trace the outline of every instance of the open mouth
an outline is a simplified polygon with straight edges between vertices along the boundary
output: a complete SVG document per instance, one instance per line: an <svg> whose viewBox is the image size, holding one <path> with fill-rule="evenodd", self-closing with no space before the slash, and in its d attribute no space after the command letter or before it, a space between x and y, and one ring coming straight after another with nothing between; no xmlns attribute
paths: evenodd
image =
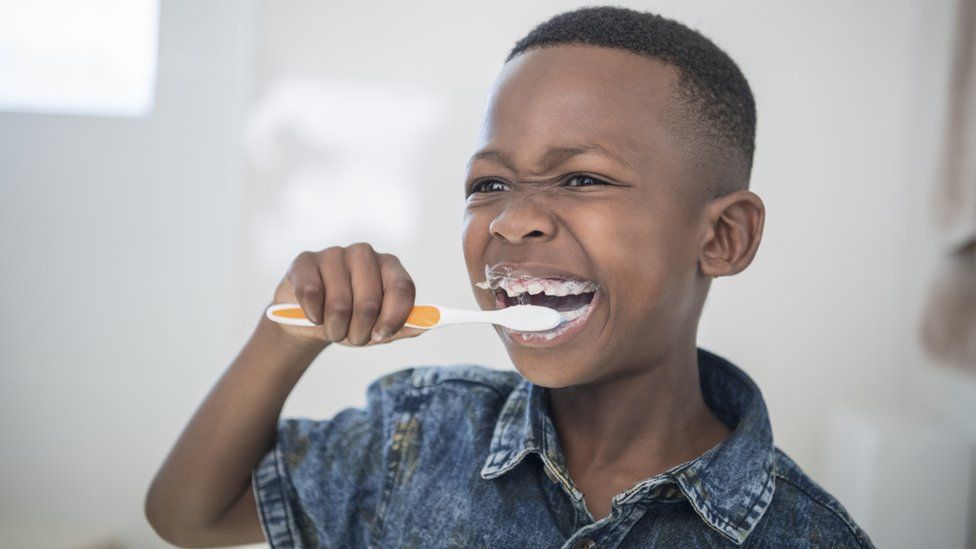
<svg viewBox="0 0 976 549"><path fill-rule="evenodd" d="M504 329L511 336L522 343L553 344L557 337L561 340L577 332L585 322L599 300L600 289L596 283L586 280L550 277L537 277L522 275L513 277L509 274L494 275L486 270L486 280L476 286L494 292L496 308L500 309L511 306L528 304L549 307L559 312L563 321L556 327L546 331L526 332Z"/></svg>
<svg viewBox="0 0 976 549"><path fill-rule="evenodd" d="M595 294L596 288L590 290L582 288L582 284L578 281L566 281L550 279L531 279L523 281L513 281L509 287L496 289L496 305L500 308L527 304L548 307L559 311L563 319L563 323L573 320L582 314L592 301ZM570 288L580 293L568 293Z"/></svg>

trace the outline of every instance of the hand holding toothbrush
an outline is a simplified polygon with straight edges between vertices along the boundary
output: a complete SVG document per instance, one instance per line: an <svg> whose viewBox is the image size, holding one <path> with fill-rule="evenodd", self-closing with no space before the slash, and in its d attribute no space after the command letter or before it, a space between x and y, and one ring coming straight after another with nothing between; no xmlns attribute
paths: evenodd
<svg viewBox="0 0 976 549"><path fill-rule="evenodd" d="M304 251L295 258L274 293L274 304L296 304L307 321L287 323L279 321L273 324L289 340L303 346L322 347L334 342L345 345L358 346L416 336L425 330L403 326L414 305L415 291L413 281L396 256L377 252L367 243L357 243L346 247L334 246L316 252ZM292 316L298 316L293 309Z"/></svg>
<svg viewBox="0 0 976 549"><path fill-rule="evenodd" d="M332 342L358 346L391 341L418 335L427 329L454 324L480 322L499 324L514 330L533 331L553 328L563 320L555 310L531 305L519 305L493 311L466 311L431 305L414 305L415 291L412 279L394 255L378 253L367 243L359 243L346 247L332 247L316 252L302 252L294 261L275 293L275 303L267 309L266 316L280 326L280 330L291 338L313 345L321 346Z"/></svg>

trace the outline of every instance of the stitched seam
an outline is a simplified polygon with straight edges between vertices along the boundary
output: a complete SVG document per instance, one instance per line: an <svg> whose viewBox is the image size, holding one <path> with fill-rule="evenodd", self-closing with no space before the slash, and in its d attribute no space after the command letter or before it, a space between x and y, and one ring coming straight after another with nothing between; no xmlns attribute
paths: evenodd
<svg viewBox="0 0 976 549"><path fill-rule="evenodd" d="M640 512L642 517L646 510L641 510L634 507L621 512L616 521L610 522L606 538L616 541L616 544L622 544L633 528L640 519L637 515Z"/></svg>
<svg viewBox="0 0 976 549"><path fill-rule="evenodd" d="M284 512L284 521L288 538L285 547L296 547L295 539L301 539L293 529L293 517L287 503L287 495L285 486L283 485L286 480L290 481L287 471L283 464L276 441L272 448L272 459L270 465L276 473L270 483L255 483L254 486L259 488L269 488L268 484L273 485L278 495L279 500L278 504ZM265 524L271 524L271 519L268 515L266 506L258 505ZM280 547L275 542L275 537L265 530L268 544L273 547ZM261 530L264 530L264 523Z"/></svg>
<svg viewBox="0 0 976 549"><path fill-rule="evenodd" d="M376 506L376 521L373 530L374 542L384 539L385 533L385 516L394 488L394 484L389 478L390 463L388 461L384 463L384 481L382 485L380 496ZM393 399L389 415L395 424L396 420L395 412L399 407L401 397L399 393L392 393ZM396 429L391 429L388 436L384 425L383 447L385 451L387 441L392 441L393 435ZM384 410L384 416L386 416L386 411Z"/></svg>
<svg viewBox="0 0 976 549"><path fill-rule="evenodd" d="M274 538L268 530L264 525L266 524L270 524L268 515L264 505L257 505L262 518L261 525L269 545L272 549L276 549L275 545ZM290 535L290 525L288 528ZM257 486L257 483L254 484Z"/></svg>
<svg viewBox="0 0 976 549"><path fill-rule="evenodd" d="M696 505L695 505L690 501L688 501L689 505L700 518L702 520L716 531L721 535L732 542L737 545L741 545L741 542L740 542L722 528L715 528L709 520L703 515ZM724 526L728 526L727 522Z"/></svg>
<svg viewBox="0 0 976 549"><path fill-rule="evenodd" d="M433 383L428 385L422 385L422 387L430 387L450 382L456 382L472 384L490 388L496 392L499 396L504 397L508 396L500 388L489 383L478 380L474 380L461 378L450 378L446 379L440 379Z"/></svg>
<svg viewBox="0 0 976 549"><path fill-rule="evenodd" d="M695 504L695 500L686 492L684 487L679 481L677 484L684 495L686 500L695 513L707 524L722 535L737 545L741 545L745 540L741 542L737 540L730 534L724 530L726 526L738 530L735 526L730 523L724 516L715 516L722 524L717 526L703 514L698 505ZM708 510L710 514L715 515L710 504L706 501L700 500L700 506Z"/></svg>
<svg viewBox="0 0 976 549"><path fill-rule="evenodd" d="M759 492L750 503L748 507L750 511L755 508L760 498L762 498L770 484L775 481L774 474L770 473L767 473L766 481ZM742 523L748 521L749 512L747 513L743 519L738 524L738 529L746 529ZM756 524L765 512L765 509L758 519L757 517Z"/></svg>
<svg viewBox="0 0 976 549"><path fill-rule="evenodd" d="M571 496L579 502L583 496L581 491L568 479L564 478L560 472L553 467L548 467L548 440L546 429L544 424L543 429L541 447L542 452L541 456L544 467L550 469L560 480L564 487L569 491ZM581 494L578 498L573 492Z"/></svg>
<svg viewBox="0 0 976 549"><path fill-rule="evenodd" d="M720 514L715 513L714 507L708 502L704 500L700 500L700 505L705 508L720 521L722 527L731 527L739 531L743 532L747 531L751 532L752 528L743 525L743 522L748 520L748 513L742 521L733 522ZM759 493L754 498L748 507L751 511L759 500L766 492L767 487L774 481L774 474L768 474L767 479ZM710 522L700 513L699 514L706 522ZM756 524L760 520L762 515L758 518ZM748 537L748 533L743 537ZM692 505L693 509L697 506Z"/></svg>
<svg viewBox="0 0 976 549"><path fill-rule="evenodd" d="M292 484L289 472L284 465L284 461L280 458L277 443L275 446L275 458L276 466L280 466L283 477L288 479L289 484ZM285 505L286 514L288 519L289 532L296 535L293 536L301 541L301 538L297 532L292 532L292 527L293 525L297 527L297 525L290 509ZM279 487L282 491L282 495L286 497L285 488L281 486L279 480ZM293 540L292 543L296 543Z"/></svg>
<svg viewBox="0 0 976 549"><path fill-rule="evenodd" d="M472 384L490 388L496 392L499 396L503 397L508 396L498 387L485 381L472 379L460 378L439 378L432 382L426 382L420 385L419 388L427 387L431 387L445 383L452 382L456 382Z"/></svg>
<svg viewBox="0 0 976 549"><path fill-rule="evenodd" d="M790 484L805 494L811 499L829 511L842 521L847 526L859 547L865 547L861 542L860 536L858 534L859 528L857 527L843 515L834 509L827 503L823 501L814 494L809 491L792 480L776 472L776 477L781 479Z"/></svg>
<svg viewBox="0 0 976 549"><path fill-rule="evenodd" d="M384 539L385 535L386 514L395 489L401 476L402 468L401 466L403 447L396 452L391 452L390 460L386 469L387 480L384 484L383 494L381 494L381 501L377 508L377 524L376 528L377 536L375 541ZM417 410L406 418L416 418L419 422L419 417L425 409L427 402L421 400ZM420 398L423 386L419 388L410 388L405 394L413 398ZM398 414L391 414L394 419L394 426L390 433L391 443L398 430L396 426ZM394 411L401 407L403 397L401 395L393 407Z"/></svg>

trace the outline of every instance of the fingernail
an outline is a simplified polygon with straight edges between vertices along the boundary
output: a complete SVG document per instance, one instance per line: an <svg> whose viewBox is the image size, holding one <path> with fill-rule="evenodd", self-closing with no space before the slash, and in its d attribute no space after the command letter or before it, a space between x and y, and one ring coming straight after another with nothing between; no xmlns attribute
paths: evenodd
<svg viewBox="0 0 976 549"><path fill-rule="evenodd" d="M389 334L384 329L380 329L372 333L372 342L379 342L387 338Z"/></svg>

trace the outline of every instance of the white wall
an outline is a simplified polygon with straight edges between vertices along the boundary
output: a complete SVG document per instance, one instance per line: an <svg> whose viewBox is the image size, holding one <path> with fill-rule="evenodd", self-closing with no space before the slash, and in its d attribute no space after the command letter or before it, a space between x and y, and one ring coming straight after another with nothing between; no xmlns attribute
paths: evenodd
<svg viewBox="0 0 976 549"><path fill-rule="evenodd" d="M376 169L398 170L420 208L401 227L412 239L361 228L381 250L396 253L414 276L421 300L474 307L460 248L463 167L474 145L486 94L510 46L537 23L577 2L339 4L305 1L282 3L163 3L157 111L144 122L0 114L0 250L9 258L2 270L0 364L3 374L2 435L17 442L0 448L0 524L33 523L84 533L113 533L134 546L158 546L141 517L141 498L153 472L204 394L243 343L288 264L267 254L254 230L283 230L278 257L358 239L311 220L306 238L275 225L298 166L318 174L317 149L290 154L316 140L285 132L274 139L288 153L269 168L249 134L280 80L357 83L368 89L411 90L438 103L410 161L359 149ZM918 348L916 321L936 252L926 210L927 189L934 170L945 100L953 10L950 0L847 3L682 2L627 3L679 19L709 35L738 61L756 92L759 122L753 189L767 201L767 227L757 261L743 275L715 283L702 322L700 343L742 365L762 387L771 412L776 441L816 479L842 494L844 485L830 485L828 461L840 449L828 447L831 412L854 408L872 417L926 416L976 438L974 380L935 368ZM344 406L362 404L365 385L381 373L411 365L474 362L507 369L508 359L489 327L460 327L373 349L331 348L310 369L285 406L284 414L327 418ZM899 524L881 522L865 507L852 510L880 546L896 546ZM98 305L122 302L137 312L123 318ZM197 319L183 317L183 306L197 307ZM14 312L32 307L25 320L15 320ZM61 312L56 325L44 326L52 312ZM376 191L367 179L361 192Z"/></svg>
<svg viewBox="0 0 976 549"><path fill-rule="evenodd" d="M159 70L155 109L147 119L114 119L0 113L0 327L0 391L0 547L75 547L113 537L131 547L159 546L143 517L142 501L150 479L190 413L235 349L225 336L231 299L241 194L241 139L243 112L249 97L253 10L249 2L164 2L161 9Z"/></svg>

